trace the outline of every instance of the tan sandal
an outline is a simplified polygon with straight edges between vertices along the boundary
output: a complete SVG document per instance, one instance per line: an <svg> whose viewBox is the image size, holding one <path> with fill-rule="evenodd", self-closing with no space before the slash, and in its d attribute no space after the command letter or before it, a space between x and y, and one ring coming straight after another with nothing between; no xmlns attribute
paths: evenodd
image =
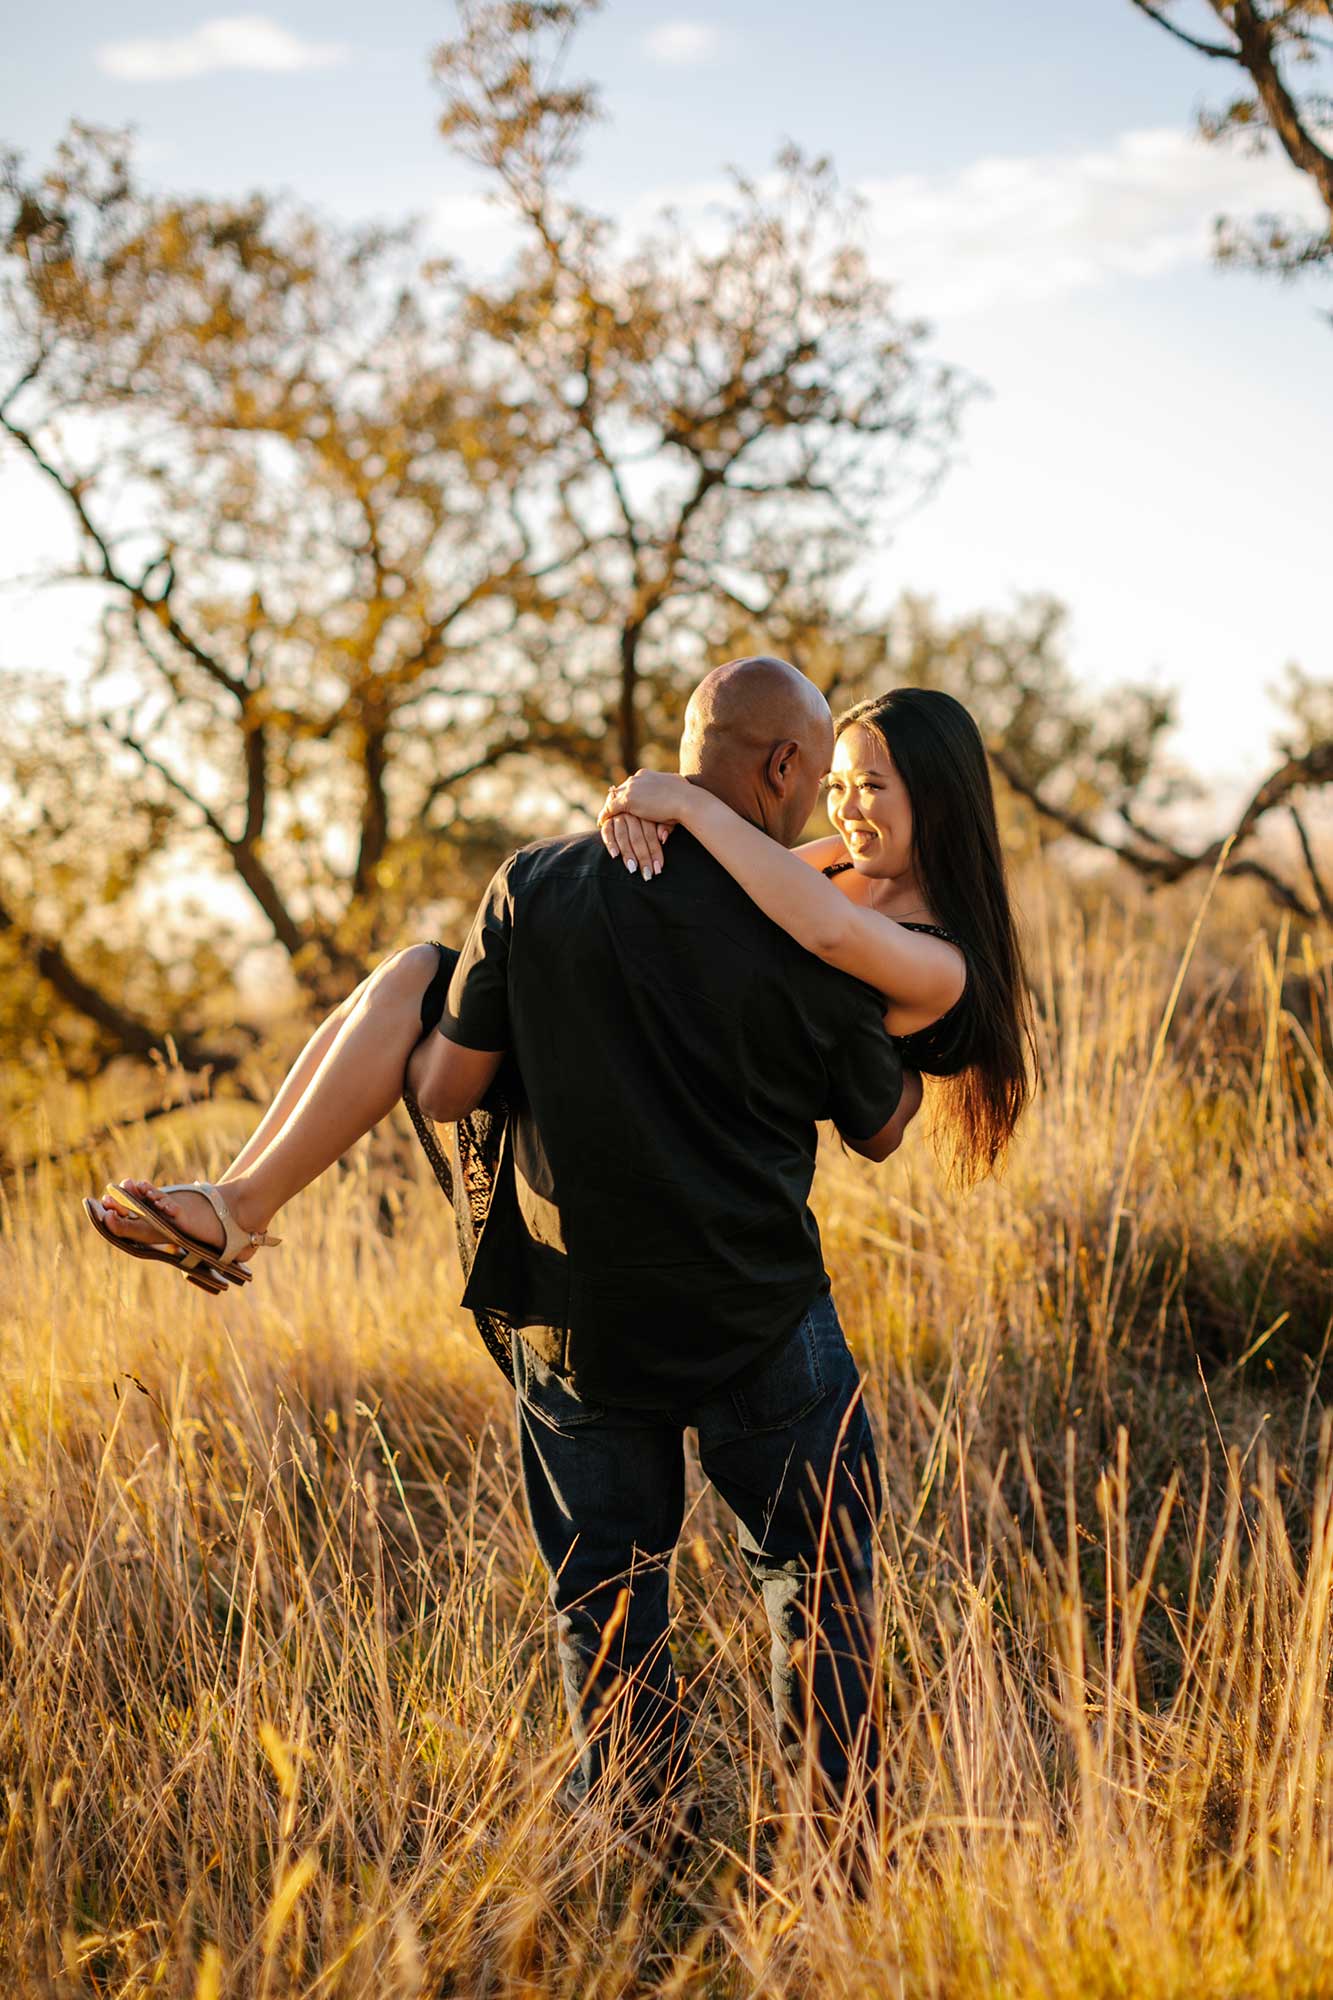
<svg viewBox="0 0 1333 2000"><path fill-rule="evenodd" d="M188 1276L194 1272L240 1286L252 1281L253 1273L238 1255L245 1248L276 1247L282 1240L267 1232L249 1232L240 1227L231 1213L222 1191L215 1184L197 1182L171 1185L157 1190L163 1195L185 1192L201 1194L213 1208L223 1226L224 1240L221 1246L211 1245L192 1236L159 1209L153 1198L132 1192L120 1184L109 1184L102 1197L159 1228L180 1249L180 1267Z"/></svg>
<svg viewBox="0 0 1333 2000"><path fill-rule="evenodd" d="M225 1291L228 1282L201 1264L196 1268L187 1267L181 1250L142 1244L120 1236L108 1227L98 1204L90 1198L84 1198L83 1207L88 1220L103 1240L114 1248L141 1260L163 1262L173 1267L199 1288L215 1296Z"/></svg>

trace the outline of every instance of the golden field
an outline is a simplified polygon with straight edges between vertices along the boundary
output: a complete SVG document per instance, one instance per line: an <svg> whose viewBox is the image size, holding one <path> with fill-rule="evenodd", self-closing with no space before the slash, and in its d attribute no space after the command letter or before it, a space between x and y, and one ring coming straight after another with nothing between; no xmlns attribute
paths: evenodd
<svg viewBox="0 0 1333 2000"><path fill-rule="evenodd" d="M1333 1081L1329 941L1276 928L1225 886L1190 937L1200 898L1090 904L1035 876L1025 894L1046 1081L1003 1182L961 1196L945 1186L921 1137L880 1170L826 1147L816 1199L842 1319L862 1363L887 1475L881 1568L889 1811L867 1896L855 1899L787 1803L766 1705L767 1638L720 1509L699 1485L677 1562L678 1658L695 1715L707 1821L685 1882L669 1890L555 1809L567 1741L543 1590L521 1504L505 1387L459 1310L449 1218L404 1128L384 1131L290 1209L248 1295L217 1301L100 1246L77 1206L108 1172L215 1170L254 1114L224 1102L133 1126L154 1085L120 1077L89 1094L50 1077L22 1145L65 1158L7 1178L1 1200L0 1995L242 1996L980 1996L1333 1995L1333 1436L1321 1372L1333 1325ZM66 1148L119 1111L122 1130L71 1155Z"/></svg>

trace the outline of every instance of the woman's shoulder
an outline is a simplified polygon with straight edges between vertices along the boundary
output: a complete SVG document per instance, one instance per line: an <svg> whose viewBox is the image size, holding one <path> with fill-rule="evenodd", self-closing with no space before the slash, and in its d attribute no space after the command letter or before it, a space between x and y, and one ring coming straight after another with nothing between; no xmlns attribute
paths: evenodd
<svg viewBox="0 0 1333 2000"><path fill-rule="evenodd" d="M838 835L828 835L800 844L790 851L808 865L828 874L833 866L841 862L850 866L845 845Z"/></svg>

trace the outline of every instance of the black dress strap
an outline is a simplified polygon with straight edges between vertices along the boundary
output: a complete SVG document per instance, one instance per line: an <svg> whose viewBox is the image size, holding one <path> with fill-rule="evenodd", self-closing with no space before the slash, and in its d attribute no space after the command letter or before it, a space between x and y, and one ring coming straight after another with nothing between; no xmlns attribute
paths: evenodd
<svg viewBox="0 0 1333 2000"><path fill-rule="evenodd" d="M935 936L949 943L966 955L962 942L954 933L939 925L899 919L899 927Z"/></svg>

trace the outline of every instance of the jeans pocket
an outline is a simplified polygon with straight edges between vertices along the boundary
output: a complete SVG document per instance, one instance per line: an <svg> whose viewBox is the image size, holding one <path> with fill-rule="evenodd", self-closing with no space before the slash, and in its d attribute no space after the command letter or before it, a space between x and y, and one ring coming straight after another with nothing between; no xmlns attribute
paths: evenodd
<svg viewBox="0 0 1333 2000"><path fill-rule="evenodd" d="M524 1337L520 1330L513 1344L516 1386L523 1405L551 1429L564 1433L604 1419L607 1413L605 1407L580 1397L571 1385Z"/></svg>
<svg viewBox="0 0 1333 2000"><path fill-rule="evenodd" d="M759 1433L789 1429L811 1411L826 1395L828 1386L814 1308L803 1317L794 1332L740 1382L730 1388L729 1395L742 1433Z"/></svg>

